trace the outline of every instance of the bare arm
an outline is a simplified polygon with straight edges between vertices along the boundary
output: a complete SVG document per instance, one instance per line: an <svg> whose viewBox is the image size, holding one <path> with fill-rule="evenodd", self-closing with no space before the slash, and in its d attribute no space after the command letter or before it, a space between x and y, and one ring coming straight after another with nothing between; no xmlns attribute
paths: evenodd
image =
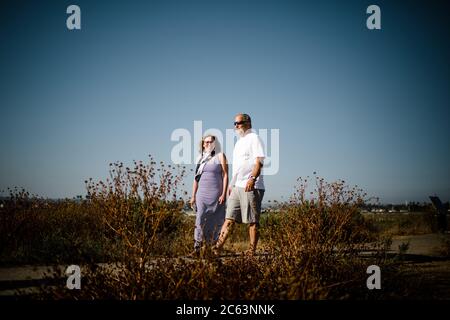
<svg viewBox="0 0 450 320"><path fill-rule="evenodd" d="M261 173L261 169L263 165L263 159L265 158L257 157L255 163L255 164L253 167L251 175L256 178L254 179L249 179L247 182L247 184L245 190L246 192L254 190L255 181L259 176Z"/></svg>
<svg viewBox="0 0 450 320"><path fill-rule="evenodd" d="M265 158L257 157L256 160L256 162L253 168L252 173L251 175L255 177L256 178L258 178L261 173L261 169L263 165L263 159Z"/></svg>
<svg viewBox="0 0 450 320"><path fill-rule="evenodd" d="M191 207L193 208L196 200L196 193L198 189L198 184L197 179L196 181L194 177L194 180L192 190L193 190L192 192L192 196L190 202Z"/></svg>
<svg viewBox="0 0 450 320"><path fill-rule="evenodd" d="M225 201L228 185L228 165L227 160L225 154L222 153L220 159L221 164L222 168L223 186L223 190L221 195L219 199L219 204L221 204Z"/></svg>

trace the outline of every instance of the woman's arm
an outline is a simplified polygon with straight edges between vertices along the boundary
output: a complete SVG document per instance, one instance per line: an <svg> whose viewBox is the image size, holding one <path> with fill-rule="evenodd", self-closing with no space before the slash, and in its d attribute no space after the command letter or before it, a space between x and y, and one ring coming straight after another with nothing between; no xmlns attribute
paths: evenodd
<svg viewBox="0 0 450 320"><path fill-rule="evenodd" d="M222 194L221 195L219 199L219 204L221 204L225 202L228 185L228 166L226 157L224 153L221 153L220 160L222 168L223 188Z"/></svg>
<svg viewBox="0 0 450 320"><path fill-rule="evenodd" d="M194 206L196 199L196 194L198 187L198 182L194 177L194 180L192 190L193 190L192 192L192 196L190 202L191 208L195 209L194 208Z"/></svg>

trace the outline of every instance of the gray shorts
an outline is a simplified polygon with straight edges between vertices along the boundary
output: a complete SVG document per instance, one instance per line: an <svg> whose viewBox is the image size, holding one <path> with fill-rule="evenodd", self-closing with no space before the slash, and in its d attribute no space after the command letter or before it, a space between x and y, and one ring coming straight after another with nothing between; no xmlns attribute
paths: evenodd
<svg viewBox="0 0 450 320"><path fill-rule="evenodd" d="M224 218L228 219L233 220L239 223L253 224L254 223L259 225L259 220L261 212L261 205L265 190L261 189L255 189L249 192L245 192L245 188L234 187L227 202L226 217Z"/></svg>

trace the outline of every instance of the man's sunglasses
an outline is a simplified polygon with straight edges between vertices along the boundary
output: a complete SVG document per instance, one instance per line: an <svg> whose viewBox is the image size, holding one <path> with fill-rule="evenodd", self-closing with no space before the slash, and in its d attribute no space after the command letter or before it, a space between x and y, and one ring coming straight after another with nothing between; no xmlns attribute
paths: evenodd
<svg viewBox="0 0 450 320"><path fill-rule="evenodd" d="M238 122L234 122L234 126L239 125L241 125L248 122L246 121L242 121Z"/></svg>

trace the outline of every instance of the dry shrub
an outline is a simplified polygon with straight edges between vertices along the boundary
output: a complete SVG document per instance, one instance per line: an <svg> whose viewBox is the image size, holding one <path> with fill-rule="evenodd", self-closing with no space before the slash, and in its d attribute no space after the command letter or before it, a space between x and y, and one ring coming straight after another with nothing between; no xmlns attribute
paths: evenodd
<svg viewBox="0 0 450 320"><path fill-rule="evenodd" d="M22 189L15 188L9 190L10 194L8 198L2 201L0 208L0 252L1 262L7 264L69 262L84 262L90 260L100 261L108 259L110 251L106 250L110 245L103 236L102 224L100 216L90 205L87 201L70 199L58 200L45 199L32 194Z"/></svg>
<svg viewBox="0 0 450 320"><path fill-rule="evenodd" d="M122 164L112 165L111 179L104 183L88 183L89 196L93 205L104 214L104 220L114 235L119 237L124 245L120 259L114 264L84 266L82 289L70 291L62 286L46 288L40 297L88 299L222 299L333 299L348 298L366 291L366 267L371 264L367 259L361 259L358 254L369 235L364 220L359 217L359 207L364 199L359 189L346 187L343 181L328 184L322 179L316 179L316 190L306 199L306 180L300 180L300 185L291 202L283 207L279 213L269 218L261 230L267 252L251 258L245 256L220 258L206 255L197 260L178 257L187 250L171 251L161 255L160 246L168 244L167 237L176 232L173 228L180 210L180 202L176 194L176 186L180 183L182 175L175 176L172 170L154 168L155 164L152 160L148 167L138 162L134 170L124 169ZM178 240L185 239L186 234L178 233Z"/></svg>
<svg viewBox="0 0 450 320"><path fill-rule="evenodd" d="M341 180L330 183L326 182L323 178L315 177L314 189L309 192L308 179L298 178L299 184L289 203L282 206L279 215L273 218L272 226L266 240L271 251L271 255L278 258L275 267L277 274L284 274L282 280L288 290L283 298L294 299L344 297L352 292L351 287L360 287L364 282L366 262L359 258L359 253L366 248L367 243L376 240L375 235L370 232L371 228L360 214L360 208L364 203L364 198L366 194L356 187L350 188ZM305 279L309 279L311 284L315 284L312 289L305 285Z"/></svg>
<svg viewBox="0 0 450 320"><path fill-rule="evenodd" d="M182 223L183 219L182 208L184 204L182 199L177 193L185 173L185 168L166 166L161 162L158 168L150 155L150 161L146 164L134 161L134 169L124 168L123 163L116 163L110 164L110 177L105 181L94 182L91 178L86 182L89 198L92 206L102 214L103 221L109 228L111 237L116 237L120 239L119 243L125 247L122 253L127 255L137 255L142 262L147 261L149 257L167 250L167 241L161 240L169 240L176 232Z"/></svg>
<svg viewBox="0 0 450 320"><path fill-rule="evenodd" d="M295 255L302 252L315 251L327 255L346 252L356 244L373 239L370 226L363 218L360 213L360 208L364 203L364 193L356 187L350 188L342 181L328 183L322 178L317 177L314 191L309 192L309 199L306 195L308 191L308 179L298 178L299 186L288 204L282 206L278 224L274 231L278 232L278 236L272 235L273 243L272 248L292 251Z"/></svg>
<svg viewBox="0 0 450 320"><path fill-rule="evenodd" d="M11 251L16 251L20 248L19 240L28 236L30 220L31 221L35 220L36 214L36 210L34 210L36 206L30 199L30 194L25 190L16 188L14 189L9 189L9 199L5 201L2 201L0 209L0 255L3 261ZM22 237L18 237L18 235L22 235Z"/></svg>

